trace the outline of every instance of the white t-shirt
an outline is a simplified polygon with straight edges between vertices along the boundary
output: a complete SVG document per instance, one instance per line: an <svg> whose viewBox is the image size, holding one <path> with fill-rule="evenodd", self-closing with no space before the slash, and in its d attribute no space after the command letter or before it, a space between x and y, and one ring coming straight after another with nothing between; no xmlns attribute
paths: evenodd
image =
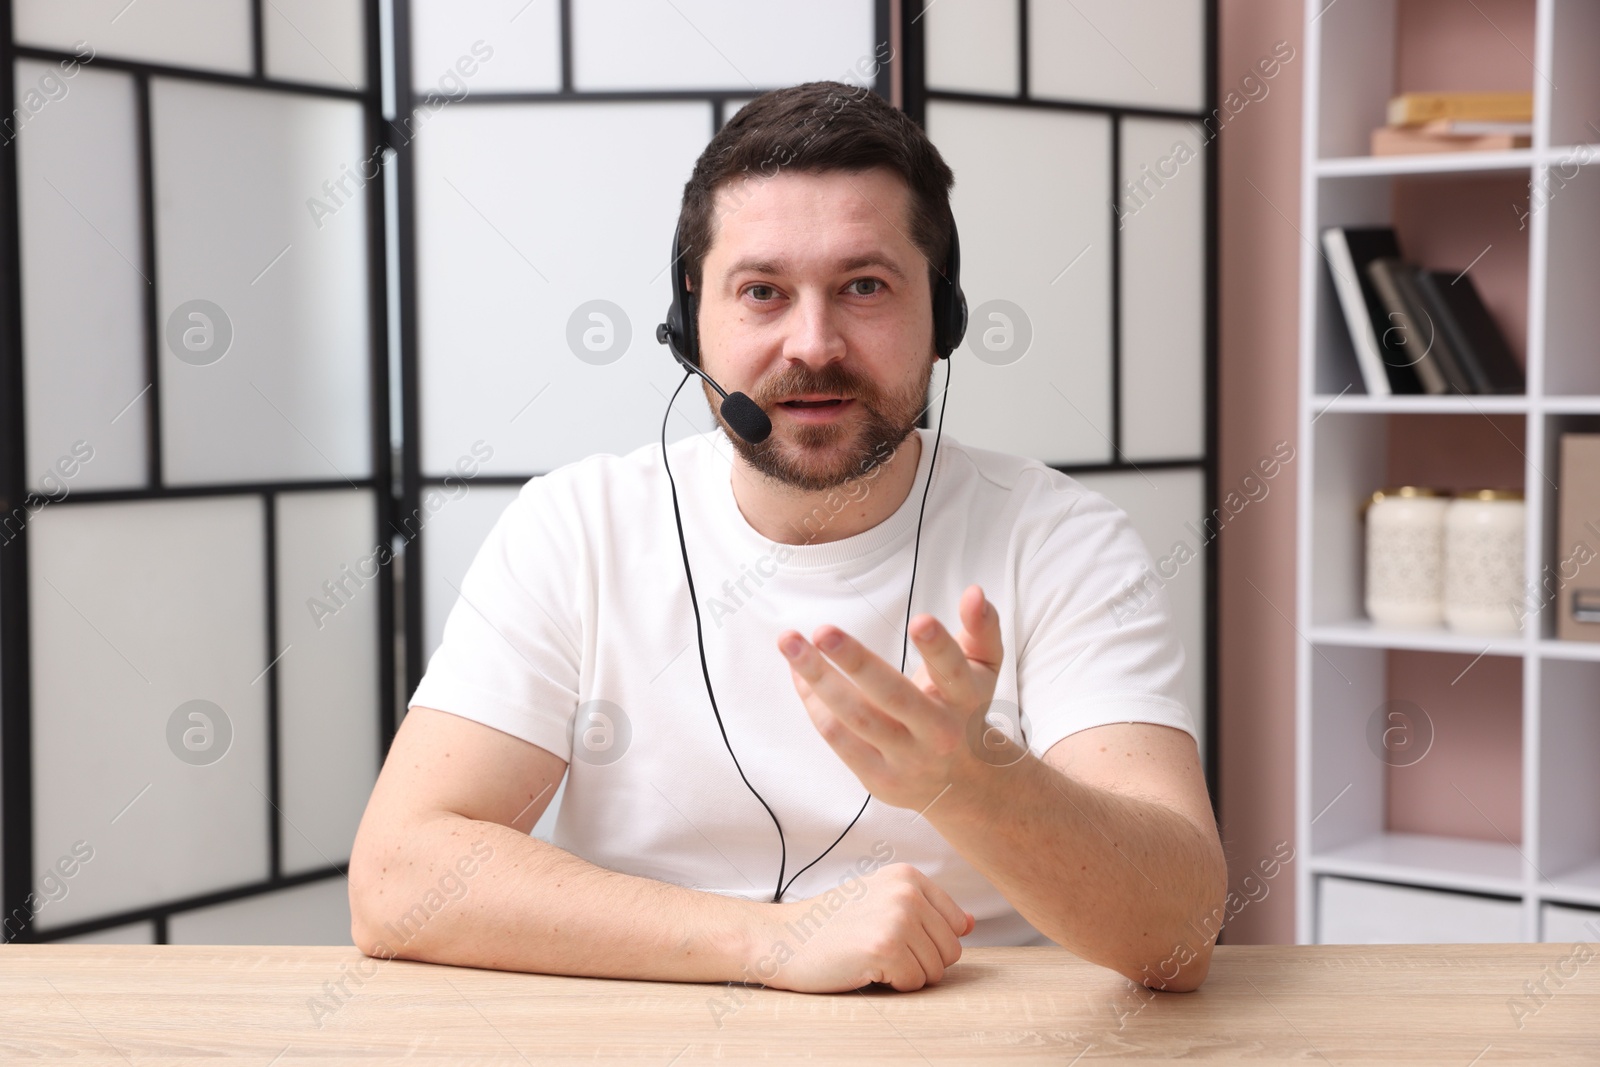
<svg viewBox="0 0 1600 1067"><path fill-rule="evenodd" d="M771 900L778 874L780 843L770 817L741 781L718 728L707 693L660 444L620 456L597 454L529 481L499 518L472 564L412 703L460 715L533 743L569 762L552 843L604 868L747 899ZM1072 732L1112 722L1150 722L1196 733L1182 696L1183 655L1162 589L1130 599L1128 590L1148 578L1149 553L1121 510L1075 480L1034 460L961 445L947 433L942 439L922 531L912 614L928 611L957 633L959 596L975 582L999 611L1005 654L990 720L1014 734L1018 705L1031 751L1040 755ZM734 449L718 429L668 445L704 634L706 664L729 740L748 778L778 816L787 844L786 880L828 848L862 807L867 791L814 729L775 642L780 632L836 624L892 664L900 664L918 513L934 449L934 431L921 429L921 456L912 489L888 520L841 541L775 544L750 527L730 486ZM838 846L787 889L786 902L826 892L861 863L908 862L938 883L978 919L968 945L1049 943L916 812L873 802ZM840 490L807 521L813 536L849 501ZM914 643L907 643L905 673L913 675L921 661Z"/></svg>

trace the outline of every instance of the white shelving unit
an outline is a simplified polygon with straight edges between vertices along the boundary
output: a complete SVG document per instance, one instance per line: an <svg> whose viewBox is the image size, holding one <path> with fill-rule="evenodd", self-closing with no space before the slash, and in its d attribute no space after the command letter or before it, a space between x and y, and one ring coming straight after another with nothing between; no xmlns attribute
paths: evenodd
<svg viewBox="0 0 1600 1067"><path fill-rule="evenodd" d="M1522 633L1492 640L1444 631L1394 631L1375 626L1362 611L1362 499L1390 480L1390 433L1408 419L1443 417L1427 424L1450 435L1499 434L1522 454L1528 519L1526 579L1537 590L1558 559L1554 535L1559 435L1567 430L1600 430L1600 112L1600 5L1590 0L1526 0L1533 39L1529 77L1536 105L1533 147L1504 152L1374 158L1366 154L1370 130L1384 122L1386 102L1396 89L1397 35L1407 0L1370 0L1340 4L1307 0L1301 229L1300 356L1296 714L1297 940L1319 941L1322 903L1363 914L1327 913L1329 931L1367 930L1374 939L1405 940L1412 929L1437 940L1442 920L1453 941L1503 939L1508 913L1520 916L1519 940L1535 941L1571 928L1570 908L1600 908L1600 645L1554 640L1553 603L1527 618ZM1365 396L1317 237L1326 226L1395 224L1421 182L1459 192L1458 182L1504 183L1513 176L1527 180L1527 316L1525 397ZM1513 659L1521 671L1520 706L1504 709L1521 723L1521 825L1495 841L1388 830L1389 769L1367 745L1367 719L1388 699L1392 655L1450 653ZM1462 215L1459 226L1499 233L1506 219ZM1461 19L1485 17L1462 4ZM1368 889L1351 891L1344 880L1360 880ZM1427 263L1440 270L1465 264Z"/></svg>

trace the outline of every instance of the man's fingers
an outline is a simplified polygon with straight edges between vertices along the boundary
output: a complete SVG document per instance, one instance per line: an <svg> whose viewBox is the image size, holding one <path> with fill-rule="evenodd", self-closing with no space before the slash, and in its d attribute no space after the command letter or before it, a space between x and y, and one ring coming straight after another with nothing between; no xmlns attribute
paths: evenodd
<svg viewBox="0 0 1600 1067"><path fill-rule="evenodd" d="M927 976L922 963L908 944L903 944L884 968L886 982L898 991L913 991L921 988L927 984Z"/></svg>
<svg viewBox="0 0 1600 1067"><path fill-rule="evenodd" d="M933 938L924 924L919 923L908 938L908 946L917 960L923 973L926 984L935 984L943 978L945 972L944 949ZM935 925L940 922L935 916Z"/></svg>
<svg viewBox="0 0 1600 1067"><path fill-rule="evenodd" d="M905 727L875 706L867 693L843 674L814 646L791 631L779 636L780 652L791 636L799 641L799 653L791 658L785 651L793 675L797 678L796 691L805 699L800 683L832 711L837 720L857 735L881 749L906 736ZM845 642L869 656L873 655L845 634ZM907 679L896 672L902 684L914 690Z"/></svg>
<svg viewBox="0 0 1600 1067"><path fill-rule="evenodd" d="M839 680L860 691L872 706L898 729L913 731L924 725L918 710L927 702L924 694L904 673L865 646L857 639L835 626L825 625L815 631L816 646L806 651L837 666ZM794 664L802 668L810 656L803 654ZM823 693L824 697L832 701L831 693Z"/></svg>
<svg viewBox="0 0 1600 1067"><path fill-rule="evenodd" d="M979 690L967 655L963 647L934 616L925 614L914 617L909 628L912 639L921 655L927 675L945 702L956 707L967 707L979 702Z"/></svg>
<svg viewBox="0 0 1600 1067"><path fill-rule="evenodd" d="M959 936L963 936L968 932L969 916L944 889L920 871L913 868L916 872L916 880L923 895L945 921L951 930Z"/></svg>
<svg viewBox="0 0 1600 1067"><path fill-rule="evenodd" d="M958 637L968 659L997 670L1002 663L1004 653L998 611L987 598L980 586L972 585L965 590L960 605L963 633Z"/></svg>
<svg viewBox="0 0 1600 1067"><path fill-rule="evenodd" d="M884 761L881 752L866 740L829 706L812 699L802 699L807 713L819 734L858 778L882 773Z"/></svg>
<svg viewBox="0 0 1600 1067"><path fill-rule="evenodd" d="M937 949L944 967L949 967L958 961L962 951L958 935L964 931L952 929L943 915L928 902L919 911L925 932Z"/></svg>

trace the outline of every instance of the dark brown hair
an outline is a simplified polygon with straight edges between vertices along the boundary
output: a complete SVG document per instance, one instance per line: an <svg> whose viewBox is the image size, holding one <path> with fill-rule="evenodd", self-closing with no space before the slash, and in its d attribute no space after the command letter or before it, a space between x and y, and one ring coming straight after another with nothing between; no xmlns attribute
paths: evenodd
<svg viewBox="0 0 1600 1067"><path fill-rule="evenodd" d="M702 152L684 189L679 236L684 262L674 268L687 271L695 292L701 292L702 267L716 230L716 193L726 186L736 211L745 182L759 182L787 171L814 173L833 171L859 172L882 166L899 174L910 188L910 238L929 262L930 289L946 263L953 223L948 194L954 183L953 173L921 128L912 119L867 88L833 81L817 81L771 91L758 96L733 115Z"/></svg>

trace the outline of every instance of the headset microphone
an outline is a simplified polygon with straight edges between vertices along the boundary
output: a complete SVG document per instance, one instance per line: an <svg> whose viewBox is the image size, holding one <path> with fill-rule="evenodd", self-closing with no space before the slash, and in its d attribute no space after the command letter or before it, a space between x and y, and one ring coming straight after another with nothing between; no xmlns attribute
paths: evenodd
<svg viewBox="0 0 1600 1067"><path fill-rule="evenodd" d="M759 444L770 435L772 427L770 419L757 403L742 391L730 394L698 366L697 319L692 295L688 290L680 262L679 235L675 230L672 251L671 268L674 272L674 298L665 322L658 325L656 332L657 342L666 345L675 359L688 370L705 380L723 399L720 411L727 424L742 438L752 444Z"/></svg>
<svg viewBox="0 0 1600 1067"><path fill-rule="evenodd" d="M688 370L698 375L724 398L719 410L727 423L742 438L751 444L759 444L770 435L772 427L770 419L755 401L743 392L729 393L707 373L684 357L672 339L671 331L668 322L657 326L657 342L667 345L673 356Z"/></svg>

